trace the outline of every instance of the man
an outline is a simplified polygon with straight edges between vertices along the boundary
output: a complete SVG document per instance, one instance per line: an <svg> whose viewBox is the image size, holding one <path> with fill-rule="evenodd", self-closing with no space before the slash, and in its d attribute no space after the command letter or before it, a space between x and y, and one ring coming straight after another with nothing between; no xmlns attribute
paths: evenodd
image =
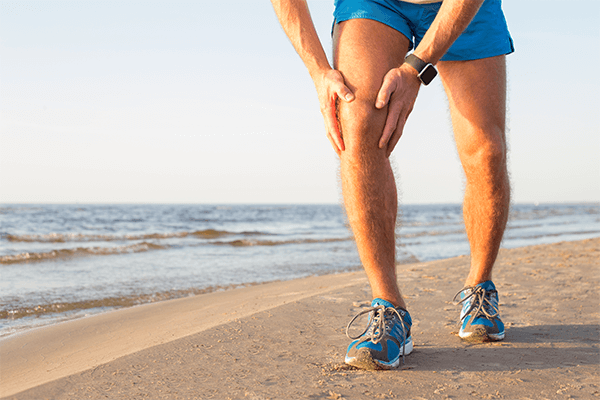
<svg viewBox="0 0 600 400"><path fill-rule="evenodd" d="M463 212L467 235L471 246L471 266L464 287L459 293L462 302L460 338L473 341L491 341L504 339L504 327L498 313L498 296L492 280L492 271L508 217L510 191L506 160L505 122L506 80L505 55L514 51L499 0L409 0L335 0L333 38L333 69L329 64L315 30L305 0L272 0L275 11L286 33L308 69L316 87L329 140L340 159L343 196L349 222L353 231L362 263L370 283L374 300L370 309L368 327L348 347L346 362L359 368L386 369L397 367L402 357L412 351L411 318L397 285L395 262L395 229L397 210L397 193L389 157L401 136L421 85L429 83L436 75L436 65L448 98L457 148L466 177ZM414 47L414 52L405 59L406 54Z"/></svg>

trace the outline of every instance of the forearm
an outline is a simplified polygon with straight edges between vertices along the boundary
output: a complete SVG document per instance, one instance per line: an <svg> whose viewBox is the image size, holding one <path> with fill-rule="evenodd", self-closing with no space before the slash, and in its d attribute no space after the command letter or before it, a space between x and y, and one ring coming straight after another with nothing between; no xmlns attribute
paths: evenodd
<svg viewBox="0 0 600 400"><path fill-rule="evenodd" d="M419 45L415 50L414 54L421 59L434 64L441 58L454 42L466 28L476 14L484 0L444 0L436 17Z"/></svg>
<svg viewBox="0 0 600 400"><path fill-rule="evenodd" d="M310 74L314 79L316 75L330 69L331 68L316 31L307 5L306 0L271 0L273 6L280 22L286 34L307 68Z"/></svg>

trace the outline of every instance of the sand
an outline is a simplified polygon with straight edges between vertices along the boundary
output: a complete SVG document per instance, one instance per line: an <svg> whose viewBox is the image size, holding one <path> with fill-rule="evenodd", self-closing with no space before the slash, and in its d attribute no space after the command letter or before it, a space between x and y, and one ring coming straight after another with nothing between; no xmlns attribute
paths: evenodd
<svg viewBox="0 0 600 400"><path fill-rule="evenodd" d="M292 399L298 398L321 399L464 399L537 399L600 398L600 238L500 251L494 279L500 294L501 315L507 326L507 338L500 343L468 344L457 338L459 308L451 303L468 269L468 257L398 266L399 281L413 318L414 353L406 357L406 364L393 371L363 371L344 365L343 359L348 342L344 328L351 317L370 303L370 293L364 273L357 272L272 283L125 309L38 329L0 341L0 397L11 399Z"/></svg>

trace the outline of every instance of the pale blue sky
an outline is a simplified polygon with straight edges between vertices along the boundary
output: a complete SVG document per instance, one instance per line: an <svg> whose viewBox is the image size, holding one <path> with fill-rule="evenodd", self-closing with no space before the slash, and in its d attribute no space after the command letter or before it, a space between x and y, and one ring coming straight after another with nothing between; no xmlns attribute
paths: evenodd
<svg viewBox="0 0 600 400"><path fill-rule="evenodd" d="M0 1L0 203L34 202L289 203L338 202L337 159L327 140L311 80L282 31L267 0L221 1ZM519 202L600 201L600 2L596 0L504 0L504 8L517 51L508 57L510 169L513 182L513 200ZM461 202L462 174L454 148L445 97L439 81L423 89L393 157L404 203ZM329 54L332 0L308 1L320 35Z"/></svg>

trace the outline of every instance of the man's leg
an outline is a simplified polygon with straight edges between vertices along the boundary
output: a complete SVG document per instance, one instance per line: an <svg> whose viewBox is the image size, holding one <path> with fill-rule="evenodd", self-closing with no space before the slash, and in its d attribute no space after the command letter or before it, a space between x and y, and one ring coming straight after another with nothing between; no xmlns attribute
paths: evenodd
<svg viewBox="0 0 600 400"><path fill-rule="evenodd" d="M453 126L458 152L466 177L466 184L463 208L464 219L471 250L471 267L466 283L467 287L492 279L492 270L504 232L508 217L510 198L510 188L507 167L507 148L505 134L506 96L506 78L505 55L478 60L438 62L439 70L449 101Z"/></svg>
<svg viewBox="0 0 600 400"><path fill-rule="evenodd" d="M343 75L347 85L357 97L352 103L339 102L339 115L345 148L340 157L343 196L349 222L353 231L362 263L369 280L374 298L381 298L401 307L406 308L397 286L395 263L395 229L397 210L397 192L393 174L385 149L379 149L378 142L381 136L388 109L376 110L375 100L386 73L401 64L408 49L409 41L403 34L381 23L366 19L354 19L337 24L334 33L334 65Z"/></svg>
<svg viewBox="0 0 600 400"><path fill-rule="evenodd" d="M449 101L457 149L466 177L466 184L463 208L463 216L471 250L471 267L464 286L471 288L461 292L463 306L459 336L464 339L474 341L500 340L504 338L504 326L498 314L498 296L494 285L491 281L493 268L508 218L510 199L510 188L507 167L507 148L505 134L506 94L506 78L505 55L480 60L443 62L438 63L440 73Z"/></svg>
<svg viewBox="0 0 600 400"><path fill-rule="evenodd" d="M347 85L355 93L355 100L350 103L340 102L338 111L345 148L340 157L343 195L349 221L353 231L362 263L370 283L373 297L372 308L365 310L370 313L368 329L350 343L345 359L347 364L366 369L386 369L398 367L401 357L411 352L413 344L410 332L411 320L397 285L395 259L395 229L397 209L397 194L394 177L385 149L379 149L378 143L381 136L387 114L387 109L379 110L375 109L375 100L386 73L391 69L400 65L408 48L408 39L397 31L376 21L365 19L354 19L338 24L334 32L334 65L343 75Z"/></svg>

